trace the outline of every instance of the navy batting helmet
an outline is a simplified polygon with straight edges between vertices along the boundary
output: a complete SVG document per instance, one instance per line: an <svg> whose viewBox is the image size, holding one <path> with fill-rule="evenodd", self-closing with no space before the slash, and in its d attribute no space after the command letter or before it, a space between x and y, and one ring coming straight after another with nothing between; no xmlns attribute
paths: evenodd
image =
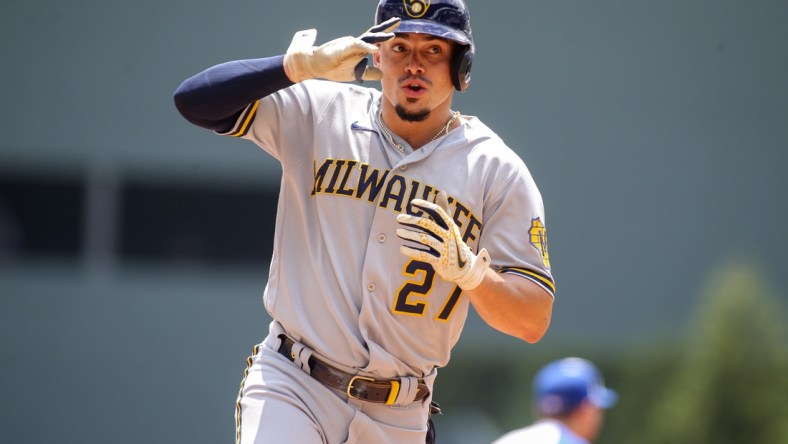
<svg viewBox="0 0 788 444"><path fill-rule="evenodd" d="M471 76L471 68L475 50L474 46L468 9L462 0L381 0L376 11L375 23L379 24L393 17L400 17L401 23L394 33L416 33L427 34L447 39L457 43L451 63L451 70L452 80L455 88L460 91L467 89Z"/></svg>

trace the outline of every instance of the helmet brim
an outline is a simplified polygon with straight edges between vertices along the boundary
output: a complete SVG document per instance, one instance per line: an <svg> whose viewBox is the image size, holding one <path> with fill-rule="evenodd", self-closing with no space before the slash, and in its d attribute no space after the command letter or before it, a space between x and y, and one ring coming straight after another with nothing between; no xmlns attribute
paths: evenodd
<svg viewBox="0 0 788 444"><path fill-rule="evenodd" d="M395 34L408 33L426 34L454 41L464 45L471 45L471 41L465 33L445 25L439 24L433 21L413 19L411 20L402 20L398 28L394 31Z"/></svg>

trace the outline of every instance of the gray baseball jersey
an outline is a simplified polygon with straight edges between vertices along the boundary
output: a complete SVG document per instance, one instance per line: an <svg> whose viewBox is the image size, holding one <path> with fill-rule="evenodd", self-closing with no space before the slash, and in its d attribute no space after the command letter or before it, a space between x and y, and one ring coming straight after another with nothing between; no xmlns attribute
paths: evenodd
<svg viewBox="0 0 788 444"><path fill-rule="evenodd" d="M432 200L439 189L448 193L451 212L467 244L475 251L486 247L498 272L514 273L531 280L553 294L554 288L548 259L542 198L524 162L491 130L475 117L462 116L461 126L414 151L402 140L406 152L398 152L383 134L376 120L382 95L377 89L310 79L266 97L248 106L228 135L249 139L280 161L283 170L272 261L263 303L268 312L294 338L308 345L329 361L386 379L404 375L423 376L445 365L465 323L469 302L455 284L442 280L428 264L412 260L398 251L404 241L395 235L397 213L415 211L408 204L413 197Z"/></svg>

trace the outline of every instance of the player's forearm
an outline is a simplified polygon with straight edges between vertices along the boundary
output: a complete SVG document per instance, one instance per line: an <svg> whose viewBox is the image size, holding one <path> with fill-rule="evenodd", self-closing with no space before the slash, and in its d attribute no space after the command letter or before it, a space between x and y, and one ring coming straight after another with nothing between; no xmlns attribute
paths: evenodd
<svg viewBox="0 0 788 444"><path fill-rule="evenodd" d="M243 109L249 104L293 84L286 76L283 65L283 56L227 62L207 69L184 81L176 90L174 96L175 105L184 118L196 125L216 131L223 132L232 128Z"/></svg>
<svg viewBox="0 0 788 444"><path fill-rule="evenodd" d="M497 330L531 343L538 342L546 332L550 323L552 311L553 297L540 287L525 279L514 275L500 274L488 269L487 274L481 284L472 290L465 292L479 315L484 321Z"/></svg>

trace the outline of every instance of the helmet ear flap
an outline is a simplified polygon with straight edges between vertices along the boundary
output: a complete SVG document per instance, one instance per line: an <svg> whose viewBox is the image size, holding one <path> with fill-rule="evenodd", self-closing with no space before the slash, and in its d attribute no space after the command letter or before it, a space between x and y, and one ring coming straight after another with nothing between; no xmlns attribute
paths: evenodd
<svg viewBox="0 0 788 444"><path fill-rule="evenodd" d="M471 71L474 53L474 48L472 44L470 45L455 45L455 52L452 57L451 64L451 71L452 81L455 89L462 92L468 88L471 77Z"/></svg>

